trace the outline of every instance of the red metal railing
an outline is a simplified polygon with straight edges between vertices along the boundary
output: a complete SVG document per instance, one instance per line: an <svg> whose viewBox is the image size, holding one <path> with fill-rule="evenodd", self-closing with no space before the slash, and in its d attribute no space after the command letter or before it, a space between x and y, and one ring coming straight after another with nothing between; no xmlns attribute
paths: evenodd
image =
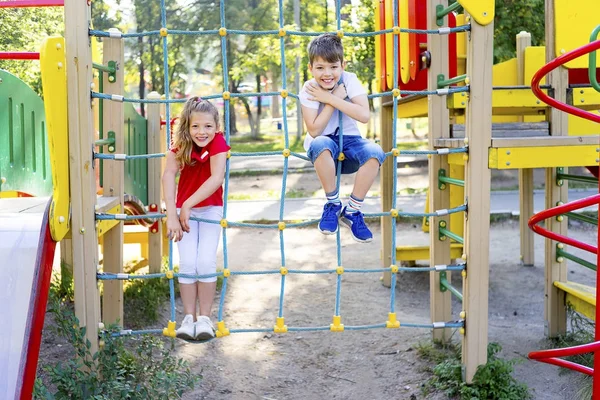
<svg viewBox="0 0 600 400"><path fill-rule="evenodd" d="M0 8L14 8L37 7L55 7L64 6L64 0L10 0L6 1L0 1Z"/></svg>
<svg viewBox="0 0 600 400"><path fill-rule="evenodd" d="M40 56L40 54L36 52L0 52L0 60L39 60ZM1 1L0 4L2 3Z"/></svg>
<svg viewBox="0 0 600 400"><path fill-rule="evenodd" d="M594 51L600 49L600 40L598 40L562 55L558 57L542 67L533 77L531 83L533 93L542 101L547 104L560 110L595 122L600 123L600 115L594 114L567 104L558 101L543 93L539 86L540 82L544 76L556 68L574 59Z"/></svg>

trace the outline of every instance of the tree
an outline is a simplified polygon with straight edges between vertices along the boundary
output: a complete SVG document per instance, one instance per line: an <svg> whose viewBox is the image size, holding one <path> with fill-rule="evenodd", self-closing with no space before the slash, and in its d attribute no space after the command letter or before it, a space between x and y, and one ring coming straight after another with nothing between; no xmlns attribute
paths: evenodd
<svg viewBox="0 0 600 400"><path fill-rule="evenodd" d="M63 35L63 12L62 7L45 7L43 8L26 8L4 9L0 12L0 26L3 27L0 37L0 48L4 51L16 51L39 52L42 41L47 37L55 35ZM42 95L41 79L39 62L35 61L0 60L0 68L8 71L21 79L40 95Z"/></svg>

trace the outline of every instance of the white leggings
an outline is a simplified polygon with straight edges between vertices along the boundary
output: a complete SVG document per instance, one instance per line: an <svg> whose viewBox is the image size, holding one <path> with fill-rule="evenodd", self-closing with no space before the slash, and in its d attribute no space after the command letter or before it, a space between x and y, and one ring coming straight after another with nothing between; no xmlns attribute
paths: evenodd
<svg viewBox="0 0 600 400"><path fill-rule="evenodd" d="M216 273L216 255L221 233L221 227L219 223L201 222L189 219L190 233L184 232L181 240L177 242L179 254L179 273L193 275L203 275ZM220 206L205 206L207 207L193 208L191 211L191 217L220 221L222 218L223 208ZM216 277L204 278L194 279L196 278L178 277L179 283L190 284L197 282L212 282L216 281Z"/></svg>

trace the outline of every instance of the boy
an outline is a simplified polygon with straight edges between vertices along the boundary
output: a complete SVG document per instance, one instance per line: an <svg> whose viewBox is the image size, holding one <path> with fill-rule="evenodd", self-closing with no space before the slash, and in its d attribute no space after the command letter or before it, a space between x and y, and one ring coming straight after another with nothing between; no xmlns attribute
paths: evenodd
<svg viewBox="0 0 600 400"><path fill-rule="evenodd" d="M327 198L318 228L325 235L337 233L339 217L350 228L353 238L360 242L370 242L374 237L364 222L363 215L360 210L365 197L376 177L380 167L385 159L385 154L380 146L361 137L356 121L367 123L370 117L367 94L355 75L344 71L346 63L343 58L343 49L341 40L336 34L323 34L312 40L308 47L309 65L313 78L305 83L299 95L302 107L303 119L308 130L304 143L304 147L314 166ZM337 160L341 151L345 154L341 173L347 174L356 172L354 187L348 205L343 208L336 185L336 176ZM339 149L339 115L341 111L342 118L343 149Z"/></svg>

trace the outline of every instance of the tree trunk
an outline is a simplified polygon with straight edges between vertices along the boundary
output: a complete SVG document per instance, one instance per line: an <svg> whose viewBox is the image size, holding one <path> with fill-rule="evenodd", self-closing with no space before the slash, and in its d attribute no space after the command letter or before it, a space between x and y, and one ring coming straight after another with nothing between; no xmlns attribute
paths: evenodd
<svg viewBox="0 0 600 400"><path fill-rule="evenodd" d="M230 135L234 135L238 133L237 125L236 122L237 122L235 108L233 104L232 98L230 101L229 113L229 117ZM229 85L230 93L237 93L237 85L234 84L233 80L229 80Z"/></svg>
<svg viewBox="0 0 600 400"><path fill-rule="evenodd" d="M256 139L260 136L260 125L262 113L262 98L259 94L259 96L257 96L257 113L255 121L255 126L254 133ZM261 76L260 74L256 74L256 78L257 90L258 93L261 93Z"/></svg>
<svg viewBox="0 0 600 400"><path fill-rule="evenodd" d="M273 96L272 98L271 109L271 117L273 118L277 118L281 117L280 100L280 96ZM271 72L272 87L272 91L274 92L278 92L279 90L278 79L280 78L276 78Z"/></svg>

